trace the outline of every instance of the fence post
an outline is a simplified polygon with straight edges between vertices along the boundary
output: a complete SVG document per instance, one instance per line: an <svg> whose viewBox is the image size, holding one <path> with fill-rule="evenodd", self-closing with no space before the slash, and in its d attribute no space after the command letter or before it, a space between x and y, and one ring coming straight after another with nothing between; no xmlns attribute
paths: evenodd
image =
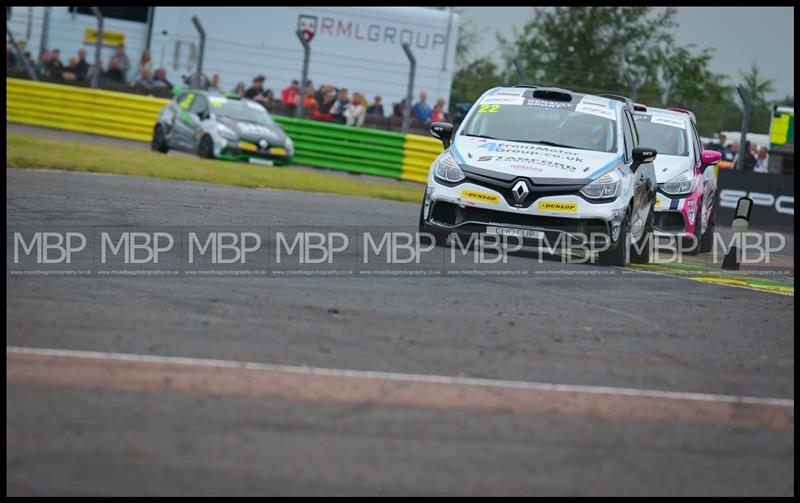
<svg viewBox="0 0 800 503"><path fill-rule="evenodd" d="M203 82L202 65L203 67L204 51L206 34L198 18L195 14L192 18L192 22L200 35L200 45L197 68L193 82L193 88L201 88L200 83Z"/></svg>
<svg viewBox="0 0 800 503"><path fill-rule="evenodd" d="M300 99L295 114L298 119L303 118L304 112L304 108L307 86L307 77L310 54L310 46L309 42L303 34L301 30L296 30L296 34L303 47L304 55L301 78L301 90Z"/></svg>
<svg viewBox="0 0 800 503"><path fill-rule="evenodd" d="M406 97L406 105L403 112L402 132L408 132L410 121L410 116L413 96L413 89L415 77L416 60L408 44L403 42L402 47L410 63L410 69L408 85Z"/></svg>
<svg viewBox="0 0 800 503"><path fill-rule="evenodd" d="M42 54L47 50L48 44L48 40L50 21L50 11L51 7L45 7L45 8L40 41L39 51L39 55L37 59L38 63L42 61Z"/></svg>
<svg viewBox="0 0 800 503"><path fill-rule="evenodd" d="M103 38L104 20L103 16L98 7L91 7L93 13L97 19L98 28L97 26L95 49L95 62L91 85L93 89L99 87L99 80L101 69L101 50Z"/></svg>
<svg viewBox="0 0 800 503"><path fill-rule="evenodd" d="M747 152L745 151L746 145L746 137L749 126L749 121L752 104L747 91L741 84L736 87L743 104L743 112L744 110L740 139L740 143L738 155L738 160L736 164L735 169L740 171L744 169L744 160Z"/></svg>
<svg viewBox="0 0 800 503"><path fill-rule="evenodd" d="M528 79L526 74L524 68L518 58L513 58L512 61L517 71L519 79L519 84L524 85L528 84Z"/></svg>
<svg viewBox="0 0 800 503"><path fill-rule="evenodd" d="M34 81L38 81L38 78L34 70L14 39L13 34L7 24L7 34L18 56L22 62L30 79Z"/></svg>

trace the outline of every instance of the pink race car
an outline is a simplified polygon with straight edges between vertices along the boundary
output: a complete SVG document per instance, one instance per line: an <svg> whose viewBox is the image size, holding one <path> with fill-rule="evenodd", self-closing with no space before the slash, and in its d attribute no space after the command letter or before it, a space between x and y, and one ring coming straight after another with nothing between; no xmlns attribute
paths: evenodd
<svg viewBox="0 0 800 503"><path fill-rule="evenodd" d="M717 189L717 183L714 167L722 158L719 152L703 149L697 130L695 115L690 111L678 108L660 109L636 104L634 116L641 143L655 148L659 154L654 162L658 188L655 209L654 236L673 236L683 240L684 248L690 255L710 251L713 245L714 223L714 206Z"/></svg>

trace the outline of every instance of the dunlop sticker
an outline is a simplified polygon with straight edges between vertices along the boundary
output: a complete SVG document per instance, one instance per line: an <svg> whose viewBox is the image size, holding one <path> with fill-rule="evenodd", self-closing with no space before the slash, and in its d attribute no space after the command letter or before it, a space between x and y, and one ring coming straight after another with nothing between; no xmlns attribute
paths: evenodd
<svg viewBox="0 0 800 503"><path fill-rule="evenodd" d="M550 201L541 201L537 203L537 209L541 210L550 211L572 212L571 213L577 212L577 203L558 202Z"/></svg>
<svg viewBox="0 0 800 503"><path fill-rule="evenodd" d="M471 190L462 190L460 196L463 199L468 199L483 202L494 204L497 204L499 200L499 196L493 194Z"/></svg>

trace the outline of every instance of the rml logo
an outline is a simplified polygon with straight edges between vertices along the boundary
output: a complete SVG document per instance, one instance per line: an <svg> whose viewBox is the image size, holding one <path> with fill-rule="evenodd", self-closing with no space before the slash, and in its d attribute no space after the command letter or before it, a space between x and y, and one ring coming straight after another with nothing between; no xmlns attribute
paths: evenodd
<svg viewBox="0 0 800 503"><path fill-rule="evenodd" d="M231 264L237 262L246 263L246 259L247 253L255 251L259 249L261 245L261 238L258 234L251 232L243 232L239 234L231 232L211 232L206 239L205 243L201 245L200 240L195 232L189 232L189 264L195 263L195 250L197 250L201 256L205 255L210 247L211 253L211 261L215 264ZM227 251L232 252L230 258L224 258L223 253ZM252 240L254 246L247 246L248 239Z"/></svg>
<svg viewBox="0 0 800 503"><path fill-rule="evenodd" d="M739 199L745 197L749 197L755 205L766 206L774 206L775 211L782 214L794 215L794 196L781 195L776 198L774 195L767 193L751 192L729 189L725 189L720 192L720 206L728 208L736 208Z"/></svg>
<svg viewBox="0 0 800 503"><path fill-rule="evenodd" d="M101 232L101 263L106 264L108 251L114 257L122 251L125 264L159 263L159 254L172 250L174 243L174 239L171 234L164 232L156 232L152 233L131 231L122 233L115 245L108 232Z"/></svg>
<svg viewBox="0 0 800 503"><path fill-rule="evenodd" d="M18 265L20 248L24 255L31 255L35 248L37 263L42 264L57 264L64 263L71 264L72 254L82 251L86 248L87 240L84 234L77 232L36 232L27 244L21 232L14 232L14 263Z"/></svg>

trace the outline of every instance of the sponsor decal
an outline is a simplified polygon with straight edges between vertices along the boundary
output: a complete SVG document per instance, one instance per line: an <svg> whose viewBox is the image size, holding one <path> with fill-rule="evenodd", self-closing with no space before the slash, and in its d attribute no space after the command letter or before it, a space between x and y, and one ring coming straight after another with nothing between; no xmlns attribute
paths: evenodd
<svg viewBox="0 0 800 503"><path fill-rule="evenodd" d="M487 142L481 144L476 148L485 149L491 152L500 153L535 155L579 163L584 163L583 158L576 153L542 145L528 144L512 144L501 142Z"/></svg>
<svg viewBox="0 0 800 503"><path fill-rule="evenodd" d="M575 109L576 104L570 102L556 101L550 101L539 99L534 98L530 98L525 101L525 106L536 106L545 108L556 109Z"/></svg>
<svg viewBox="0 0 800 503"><path fill-rule="evenodd" d="M526 89L512 89L508 90L498 91L498 92L494 94L500 96L506 95L504 96L521 96L525 93Z"/></svg>
<svg viewBox="0 0 800 503"><path fill-rule="evenodd" d="M654 124L660 124L674 127L683 129L687 129L683 120L669 118L663 117L653 116L651 122Z"/></svg>
<svg viewBox="0 0 800 503"><path fill-rule="evenodd" d="M237 123L237 124L241 131L248 134L265 135L272 135L270 129L265 126L259 125L257 124L242 122Z"/></svg>
<svg viewBox="0 0 800 503"><path fill-rule="evenodd" d="M488 104L493 104L516 105L523 105L525 98L521 96L495 96L488 96L481 101L481 105Z"/></svg>
<svg viewBox="0 0 800 503"><path fill-rule="evenodd" d="M539 201L537 204L537 209L547 211L551 211L568 212L573 213L577 212L577 203L573 203L553 201Z"/></svg>
<svg viewBox="0 0 800 503"><path fill-rule="evenodd" d="M540 172L543 171L543 168L536 166L529 165L525 164L511 164L510 166L511 168L528 170Z"/></svg>
<svg viewBox="0 0 800 503"><path fill-rule="evenodd" d="M541 159L525 157L498 155L488 155L486 156L481 156L475 161L480 162L487 162L491 161L515 163L525 163L536 164L543 167L550 167L565 170L571 172L575 172L577 167L545 159Z"/></svg>
<svg viewBox="0 0 800 503"><path fill-rule="evenodd" d="M638 113L634 113L633 116L635 121L650 121L650 120L652 116L647 114Z"/></svg>
<svg viewBox="0 0 800 503"><path fill-rule="evenodd" d="M501 105L497 104L481 104L478 111L480 113L492 113L497 112L500 108Z"/></svg>
<svg viewBox="0 0 800 503"><path fill-rule="evenodd" d="M474 201L484 202L492 204L497 204L499 201L499 196L489 193L482 192L478 191L465 189L461 191L460 195L461 199L476 200Z"/></svg>
<svg viewBox="0 0 800 503"><path fill-rule="evenodd" d="M606 118L612 120L616 120L616 114L614 109L609 107L610 101L600 102L595 98L583 97L580 103L578 103L575 109L576 111Z"/></svg>

